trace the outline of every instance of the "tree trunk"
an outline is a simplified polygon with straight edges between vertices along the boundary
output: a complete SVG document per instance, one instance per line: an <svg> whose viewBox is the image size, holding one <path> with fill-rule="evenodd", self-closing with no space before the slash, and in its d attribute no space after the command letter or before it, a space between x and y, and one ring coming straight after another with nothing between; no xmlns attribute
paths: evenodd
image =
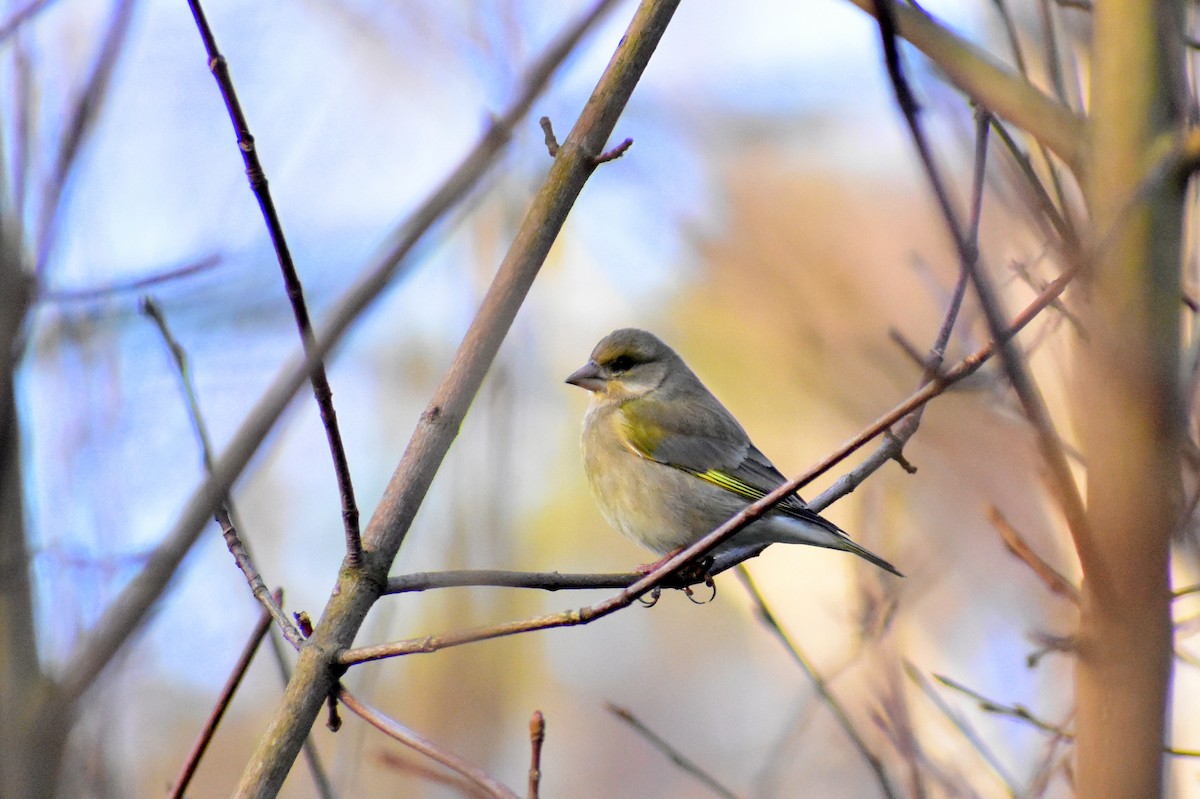
<svg viewBox="0 0 1200 799"><path fill-rule="evenodd" d="M1083 257L1082 282L1086 339L1081 345L1076 406L1085 454L1090 545L1079 549L1084 574L1076 672L1078 796L1141 799L1162 795L1163 743L1172 659L1168 542L1179 521L1179 456L1184 428L1178 381L1181 307L1180 288L1183 181L1174 175L1142 187L1155 141L1175 128L1170 77L1183 74L1180 9L1177 3L1110 0L1095 5L1091 98L1092 146L1086 186L1093 229Z"/></svg>

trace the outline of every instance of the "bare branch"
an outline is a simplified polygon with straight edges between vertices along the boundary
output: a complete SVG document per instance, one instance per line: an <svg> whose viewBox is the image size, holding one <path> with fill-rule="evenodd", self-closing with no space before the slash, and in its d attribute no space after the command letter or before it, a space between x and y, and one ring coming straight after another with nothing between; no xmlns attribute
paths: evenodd
<svg viewBox="0 0 1200 799"><path fill-rule="evenodd" d="M680 752L671 744L651 730L627 709L608 701L605 706L612 714L625 723L684 772L694 777L713 793L725 799L738 799L734 793L719 782L696 763Z"/></svg>
<svg viewBox="0 0 1200 799"><path fill-rule="evenodd" d="M963 737L978 753L1014 796L1018 795L1017 783L1011 776L987 743L967 720L946 702L920 670L913 664L906 660L903 664L906 675L916 684L935 706L960 733Z"/></svg>
<svg viewBox="0 0 1200 799"><path fill-rule="evenodd" d="M530 731L531 752L527 799L539 799L541 775L541 759L542 749L545 738L545 720L541 711L535 711L531 718L529 727Z"/></svg>
<svg viewBox="0 0 1200 799"><path fill-rule="evenodd" d="M298 650L304 641L301 635L283 611L273 593L269 590L252 560L248 550L242 542L233 523L229 499L224 496L218 503L214 512L229 550L245 576L254 596L278 624L283 636ZM156 325L172 357L182 389L188 414L198 439L206 472L211 475L214 469L211 443L191 378L186 352L173 336L161 311L151 298L147 297L141 301L141 309Z"/></svg>
<svg viewBox="0 0 1200 799"><path fill-rule="evenodd" d="M413 573L389 577L383 594L397 594L451 587L506 587L540 589L548 591L626 588L641 577L640 573L586 574L565 574L551 571L546 573L480 569Z"/></svg>
<svg viewBox="0 0 1200 799"><path fill-rule="evenodd" d="M227 61L220 52L199 0L187 0L207 53L209 67L217 83L232 122L250 186L260 206L276 255L303 347L312 364L309 376L330 452L341 502L344 533L346 541L346 566L355 567L361 561L362 549L359 516L347 458L332 398L332 393L322 358L314 355L315 339L301 283L276 209L270 193L267 179L229 72Z"/></svg>
<svg viewBox="0 0 1200 799"><path fill-rule="evenodd" d="M489 795L498 799L520 799L515 793L479 768L434 743L379 711L358 700L345 687L338 685L337 698L357 715L387 735L457 773Z"/></svg>
<svg viewBox="0 0 1200 799"><path fill-rule="evenodd" d="M268 734L264 736L243 774L236 795L243 797L273 796L282 783L303 740L333 682L338 651L351 644L366 614L381 592L387 572L405 538L410 525L504 337L578 195L595 168L594 157L600 154L673 14L679 0L646 0L638 9L609 64L551 166L546 181L532 203L447 372L423 415L364 535L365 558L362 570L343 569L309 647L303 649L295 674ZM595 14L607 7L598 4Z"/></svg>
<svg viewBox="0 0 1200 799"><path fill-rule="evenodd" d="M263 639L269 631L272 619L270 614L264 609L245 646L234 666L208 718L205 722L168 795L172 799L180 799L185 796L189 784L220 722ZM275 594L277 604L283 600L278 588Z"/></svg>
<svg viewBox="0 0 1200 799"><path fill-rule="evenodd" d="M738 576L754 604L760 620L784 645L793 659L805 674L855 748L873 772L883 794L890 799L897 796L894 791L881 761L868 747L865 740L838 699L834 695L826 682L794 640L780 625L745 566L738 566Z"/></svg>
<svg viewBox="0 0 1200 799"><path fill-rule="evenodd" d="M964 40L916 9L887 0L849 0L861 9L878 18L884 12L895 20L898 33L932 59L956 86L978 103L1001 117L1014 122L1051 148L1077 176L1083 174L1084 149L1087 138L1084 134L1085 122L1078 115L1041 92L1028 81L997 64L990 55Z"/></svg>
<svg viewBox="0 0 1200 799"><path fill-rule="evenodd" d="M301 386L308 380L309 357L287 363L238 429L220 458L216 460L213 475L195 490L177 520L142 570L130 581L66 663L60 680L58 697L68 703L88 688L132 633L140 626L210 519L217 500L226 494ZM551 76L602 11L612 5L614 0L602 0L594 11L553 42L531 67L511 104L504 113L494 119L474 146L428 198L395 230L391 246L335 306L328 321L317 335L313 357L326 357L362 313L410 262L407 257L438 221L470 192L494 162L497 155L510 140L512 131L547 85Z"/></svg>
<svg viewBox="0 0 1200 799"><path fill-rule="evenodd" d="M1026 564L1051 592L1064 597L1078 606L1080 599L1080 591L1071 582L1039 556L995 506L990 506L988 514L989 520L999 533L1007 549Z"/></svg>
<svg viewBox="0 0 1200 799"><path fill-rule="evenodd" d="M141 277L87 288L56 290L39 292L37 301L59 303L96 300L127 292L144 291L159 285L195 275L212 269L220 265L223 259L221 255L213 253L182 265L172 267Z"/></svg>
<svg viewBox="0 0 1200 799"><path fill-rule="evenodd" d="M49 6L52 0L31 0L27 4L13 12L6 21L0 24L0 44L2 44L35 16Z"/></svg>
<svg viewBox="0 0 1200 799"><path fill-rule="evenodd" d="M55 238L63 194L84 146L93 131L109 87L118 60L123 52L135 5L135 0L116 0L103 40L82 91L76 99L63 127L64 135L58 146L53 169L45 186L45 193L37 231L35 272L40 282L44 275Z"/></svg>
<svg viewBox="0 0 1200 799"><path fill-rule="evenodd" d="M873 0L888 71L900 109L904 116L925 172L962 266L971 277L991 335L998 340L1006 330L1007 322L999 298L991 281L979 262L977 249L964 233L918 118L918 109L900 63L895 13L899 11L890 0ZM1022 354L1012 338L1000 342L1001 363L1030 423L1035 431L1041 452L1050 470L1058 499L1081 561L1088 567L1101 567L1094 554L1095 546L1085 507L1056 428Z"/></svg>

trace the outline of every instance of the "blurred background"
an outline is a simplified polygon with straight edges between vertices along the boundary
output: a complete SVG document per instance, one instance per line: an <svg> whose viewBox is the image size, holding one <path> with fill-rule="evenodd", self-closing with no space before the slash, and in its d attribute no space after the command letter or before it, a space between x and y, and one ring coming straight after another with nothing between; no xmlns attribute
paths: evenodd
<svg viewBox="0 0 1200 799"><path fill-rule="evenodd" d="M798 474L905 398L922 372L891 334L927 349L939 326L958 270L885 81L874 21L843 0L738 4L693 0L682 5L615 132L634 146L592 177L510 333L399 555L393 573L465 568L574 572L625 571L651 557L607 527L589 497L577 450L585 393L562 383L606 332L629 325L653 329L679 351L785 473ZM137 301L153 295L190 358L201 405L219 450L298 344L272 251L192 18L183 2L57 0L0 40L0 130L7 201L42 278L17 384L40 653L53 670L135 573L204 475L169 352ZM1029 665L1045 636L1069 634L1075 613L1005 550L987 515L994 504L1057 569L1077 579L1075 558L1044 485L1031 436L1004 389L986 372L932 404L907 452L916 474L890 463L826 514L908 575L902 581L842 553L776 546L748 565L780 621L822 675L902 796L1070 796L1063 741L933 681L936 673L1058 725L1070 726L1070 658L1052 653ZM606 708L621 705L741 797L880 795L879 783L802 670L759 620L745 590L730 573L703 607L674 592L586 627L543 632L358 667L347 679L359 696L518 789L528 769L527 720L536 708L547 716L543 797L691 797L711 794ZM204 4L245 109L317 322L515 93L525 67L589 3L344 0L242 3L214 0ZM634 11L624 2L582 42L472 198L438 228L330 358L330 378L365 523L550 163L535 119L546 114L564 138ZM73 735L66 796L163 795L259 612L215 525L190 555L159 611L89 695ZM287 609L320 614L343 558L338 496L319 419L306 389L238 484L233 501L268 585L284 587ZM373 643L580 607L608 593L449 589L385 599L372 610L359 641ZM342 731L312 733L338 796L460 797L464 791L417 774L428 765L347 713ZM1034 295L1014 266L1049 279L1058 273L1004 164L992 161L981 247L1017 310ZM279 668L261 651L188 795L228 796L280 696ZM972 111L912 52L908 60L940 155L964 204L970 188ZM120 55L64 182L61 145L107 36ZM1003 28L992 4L924 3L965 36L1004 54ZM1035 368L1052 403L1061 392L1066 352L1053 314L1031 334ZM1087 22L1079 11L1050 4L1012 3L1023 36L1039 37L1039 7L1049 6L1064 36ZM970 304L949 347L951 362L985 342ZM1173 764L1176 796L1200 796L1200 768L1186 760ZM1196 669L1178 665L1176 706L1197 695ZM300 761L283 795L317 796ZM1196 719L1176 714L1182 744L1200 740ZM182 268L183 275L132 291L128 283ZM0 22L31 4L0 1ZM815 495L851 463L805 491Z"/></svg>

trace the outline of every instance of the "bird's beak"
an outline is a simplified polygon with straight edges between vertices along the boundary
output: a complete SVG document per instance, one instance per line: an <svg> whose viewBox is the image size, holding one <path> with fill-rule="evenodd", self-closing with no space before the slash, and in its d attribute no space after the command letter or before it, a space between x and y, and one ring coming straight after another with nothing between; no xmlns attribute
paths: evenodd
<svg viewBox="0 0 1200 799"><path fill-rule="evenodd" d="M607 382L601 375L600 366L594 361L590 360L587 364L578 369L566 378L565 382L592 391L599 391L604 389Z"/></svg>

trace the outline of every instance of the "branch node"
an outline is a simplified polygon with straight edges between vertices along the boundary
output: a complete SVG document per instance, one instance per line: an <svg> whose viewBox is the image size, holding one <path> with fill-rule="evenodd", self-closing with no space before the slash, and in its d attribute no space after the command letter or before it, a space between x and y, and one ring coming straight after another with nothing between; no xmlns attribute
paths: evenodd
<svg viewBox="0 0 1200 799"><path fill-rule="evenodd" d="M552 158L556 157L560 147L553 129L550 119L546 116L542 116L538 121L544 133L544 140L549 154Z"/></svg>
<svg viewBox="0 0 1200 799"><path fill-rule="evenodd" d="M327 698L328 718L325 726L334 733L340 730L342 723L338 709L338 698L339 686L335 685Z"/></svg>
<svg viewBox="0 0 1200 799"><path fill-rule="evenodd" d="M633 138L626 138L624 141L607 151L593 158L593 164L598 165L618 159L633 145Z"/></svg>

